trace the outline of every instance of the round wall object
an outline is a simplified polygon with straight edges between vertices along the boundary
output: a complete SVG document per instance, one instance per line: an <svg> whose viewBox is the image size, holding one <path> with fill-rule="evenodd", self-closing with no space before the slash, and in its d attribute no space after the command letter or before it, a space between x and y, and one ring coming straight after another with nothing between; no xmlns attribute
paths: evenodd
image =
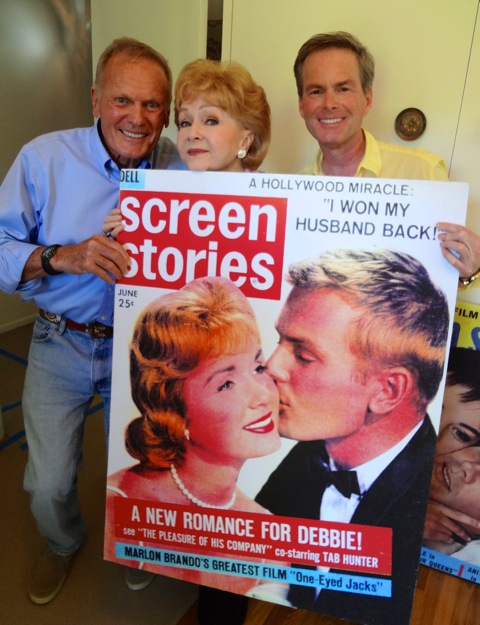
<svg viewBox="0 0 480 625"><path fill-rule="evenodd" d="M426 129L426 118L423 112L416 108L408 108L401 111L397 116L395 122L395 133L403 140L408 141L412 141L420 137Z"/></svg>

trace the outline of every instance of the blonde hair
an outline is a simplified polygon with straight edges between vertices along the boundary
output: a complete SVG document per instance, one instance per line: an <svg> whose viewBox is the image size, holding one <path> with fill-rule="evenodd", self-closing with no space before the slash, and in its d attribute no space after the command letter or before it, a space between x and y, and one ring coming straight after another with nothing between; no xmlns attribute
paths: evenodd
<svg viewBox="0 0 480 625"><path fill-rule="evenodd" d="M153 469L167 468L172 462L176 465L181 464L185 453L185 406L183 398L183 383L203 360L241 351L256 337L261 341L254 313L247 299L235 285L225 278L195 279L179 290L165 295L152 302L142 313L136 322L130 348L130 369L132 397L141 415L128 425L126 433L126 447L130 455Z"/></svg>
<svg viewBox="0 0 480 625"><path fill-rule="evenodd" d="M416 259L406 253L385 249L364 250L360 249L346 249L326 252L314 258L296 263L289 268L287 280L296 287L314 290L329 289L341 295L350 306L359 311L359 315L349 332L347 339L352 354L357 357L361 371L364 375L384 367L403 366L413 373L417 384L419 402L423 407L435 397L442 376L446 349L449 321L448 305L444 293L433 284L425 267Z"/></svg>
<svg viewBox="0 0 480 625"><path fill-rule="evenodd" d="M243 160L243 167L253 171L259 168L267 153L270 141L271 127L271 120L270 109L264 90L255 82L250 74L240 63L223 63L216 61L199 59L188 64L182 69L176 81L174 93L175 115L175 121L178 127L178 114L183 103L192 101L200 95L208 101L224 110L245 129L253 133L254 138L246 156Z"/></svg>

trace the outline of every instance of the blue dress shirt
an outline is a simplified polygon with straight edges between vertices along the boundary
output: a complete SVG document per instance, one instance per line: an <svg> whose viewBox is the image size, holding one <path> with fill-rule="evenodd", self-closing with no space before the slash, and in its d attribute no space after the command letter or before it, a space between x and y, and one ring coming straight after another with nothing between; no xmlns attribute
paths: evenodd
<svg viewBox="0 0 480 625"><path fill-rule="evenodd" d="M95 125L89 128L79 128L51 133L38 137L23 147L0 187L0 289L10 294L19 292L24 300L34 300L38 307L57 314L62 314L79 323L98 321L107 325L113 325L114 288L93 274L74 275L68 273L21 282L21 278L25 263L36 247L54 244L68 245L82 242L96 233L101 233L104 218L118 203L120 171L107 152L99 135L98 129ZM185 169L173 143L168 139L161 138L153 153L140 164L139 168Z"/></svg>

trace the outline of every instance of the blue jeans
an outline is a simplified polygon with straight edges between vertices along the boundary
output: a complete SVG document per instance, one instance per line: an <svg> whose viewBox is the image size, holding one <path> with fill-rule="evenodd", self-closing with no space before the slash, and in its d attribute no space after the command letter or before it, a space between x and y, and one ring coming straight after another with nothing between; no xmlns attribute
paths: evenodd
<svg viewBox="0 0 480 625"><path fill-rule="evenodd" d="M77 474L82 465L82 451L84 427L89 408L95 394L103 396L106 432L107 438L110 403L112 352L113 339L93 339L86 333L65 329L63 320L59 326L39 317L34 325L23 394L23 412L29 455L23 486L30 495L31 508L40 532L47 540L51 549L57 554L66 555L74 553L83 541L86 528L81 512L77 489Z"/></svg>

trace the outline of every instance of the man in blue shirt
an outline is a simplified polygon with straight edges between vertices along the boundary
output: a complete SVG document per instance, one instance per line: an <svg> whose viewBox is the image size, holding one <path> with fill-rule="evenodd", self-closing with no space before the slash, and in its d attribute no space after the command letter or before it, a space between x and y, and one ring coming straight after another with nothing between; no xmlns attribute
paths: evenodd
<svg viewBox="0 0 480 625"><path fill-rule="evenodd" d="M29 453L24 485L31 498L31 508L40 532L48 540L28 587L29 598L35 603L43 604L52 600L60 590L75 554L83 542L85 531L76 485L78 471L81 465L84 422L92 399L97 393L103 396L106 432L108 436L112 350L114 283L128 271L130 259L121 244L102 234L103 218L117 205L121 170L125 168L184 168L172 143L159 137L169 121L172 80L167 60L149 46L129 38L114 40L100 57L91 93L93 113L98 120L92 127L56 132L39 137L23 147L0 188L0 288L7 293L20 293L24 300L34 300L40 310L34 327L23 397L23 410ZM131 580L127 574L127 584L134 589L145 587L144 580Z"/></svg>

